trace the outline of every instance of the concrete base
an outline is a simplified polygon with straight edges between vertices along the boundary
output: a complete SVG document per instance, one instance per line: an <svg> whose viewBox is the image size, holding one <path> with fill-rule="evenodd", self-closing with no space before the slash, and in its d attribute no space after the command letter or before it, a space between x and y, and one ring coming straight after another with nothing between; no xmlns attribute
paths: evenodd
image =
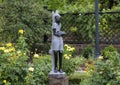
<svg viewBox="0 0 120 85"><path fill-rule="evenodd" d="M49 85L69 85L68 82L68 78L65 73L66 72L61 73L57 72L59 73L50 72L49 75Z"/></svg>
<svg viewBox="0 0 120 85"><path fill-rule="evenodd" d="M67 77L61 78L55 78L49 77L49 85L69 85L68 82L68 78Z"/></svg>
<svg viewBox="0 0 120 85"><path fill-rule="evenodd" d="M56 78L62 78L66 77L66 76L65 72L61 73L60 72L54 73L56 72L52 71L49 73L49 77Z"/></svg>

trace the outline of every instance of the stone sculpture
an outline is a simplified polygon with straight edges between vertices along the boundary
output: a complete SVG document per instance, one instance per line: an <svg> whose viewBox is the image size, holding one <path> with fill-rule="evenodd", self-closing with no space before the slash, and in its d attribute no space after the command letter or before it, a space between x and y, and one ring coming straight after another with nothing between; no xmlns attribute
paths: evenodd
<svg viewBox="0 0 120 85"><path fill-rule="evenodd" d="M60 19L61 17L58 11L54 11L56 12L52 12L52 41L50 53L52 54L52 71L56 73L58 72L63 73L62 68L62 63L63 49L63 37L61 36L65 35L65 32L61 31L61 24Z"/></svg>

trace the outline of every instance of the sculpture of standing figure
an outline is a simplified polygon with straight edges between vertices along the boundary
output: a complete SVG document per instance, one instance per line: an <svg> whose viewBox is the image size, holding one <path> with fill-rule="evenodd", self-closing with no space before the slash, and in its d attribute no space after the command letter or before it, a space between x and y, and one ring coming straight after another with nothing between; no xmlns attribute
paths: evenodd
<svg viewBox="0 0 120 85"><path fill-rule="evenodd" d="M63 49L63 40L62 36L66 33L62 31L61 30L61 26L60 17L62 16L60 16L58 11L54 12L52 12L52 21L53 19L52 26L52 43L51 48L53 59L53 61L52 61L54 65L53 64L53 69L55 73L59 72L62 73L63 72L62 69L62 63ZM59 60L59 64L58 62Z"/></svg>

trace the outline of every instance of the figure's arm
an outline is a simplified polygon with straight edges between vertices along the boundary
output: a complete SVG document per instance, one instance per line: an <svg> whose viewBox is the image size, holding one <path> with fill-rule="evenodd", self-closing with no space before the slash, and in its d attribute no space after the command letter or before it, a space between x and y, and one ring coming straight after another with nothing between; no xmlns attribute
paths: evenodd
<svg viewBox="0 0 120 85"><path fill-rule="evenodd" d="M60 37L61 36L58 32L57 34L55 27L53 30L53 34L56 36Z"/></svg>

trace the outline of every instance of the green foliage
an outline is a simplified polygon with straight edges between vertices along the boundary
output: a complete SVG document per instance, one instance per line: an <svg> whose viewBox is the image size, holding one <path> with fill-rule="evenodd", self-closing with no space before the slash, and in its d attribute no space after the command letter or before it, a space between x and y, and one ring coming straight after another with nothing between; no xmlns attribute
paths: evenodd
<svg viewBox="0 0 120 85"><path fill-rule="evenodd" d="M89 46L85 47L85 48L82 53L83 56L88 59L89 58L93 56L94 56L94 48L92 46Z"/></svg>
<svg viewBox="0 0 120 85"><path fill-rule="evenodd" d="M50 0L52 1L49 0L48 3L49 8L53 10L56 10L61 7L64 7L66 0Z"/></svg>
<svg viewBox="0 0 120 85"><path fill-rule="evenodd" d="M86 42L89 43L94 43L95 39L95 20L94 15L81 13L81 14L76 13L78 14L67 13L69 14L64 14L62 17L62 23L63 27L62 29L67 32L69 33L67 34L71 34L71 37L75 37L77 41L77 37L79 42L80 37L82 40L83 38L82 43L85 43L83 42L87 43ZM117 22L119 22L120 14L102 14L100 15L99 16L99 32L101 40L102 40L103 37L108 38L108 37L112 39L111 40L109 39L110 41L109 42L110 44L115 37L116 37L115 34L119 36L120 28L120 23Z"/></svg>
<svg viewBox="0 0 120 85"><path fill-rule="evenodd" d="M48 83L48 75L51 70L52 65L51 64L51 56L47 55L43 55L36 57L34 55L33 62L32 64L29 64L29 68L31 68L31 67L35 69L32 71L29 70L27 76L25 78L25 85L37 85L35 84L39 85L39 84L43 85L47 85ZM67 59L63 59L63 71L65 71L68 76L72 73L75 72L76 69L82 64L83 64L84 60L84 58L76 57L74 58L73 58L69 60Z"/></svg>
<svg viewBox="0 0 120 85"><path fill-rule="evenodd" d="M65 71L66 72L68 76L73 73L76 71L74 70L76 70L84 63L85 59L82 57L75 57L73 58L72 58L68 60L69 59L64 59L63 62L63 71Z"/></svg>
<svg viewBox="0 0 120 85"><path fill-rule="evenodd" d="M34 68L34 71L29 71L26 77L25 78L25 84L34 85L38 84L47 85L48 83L48 75L51 70L51 66L52 68L51 63L51 56L47 55L43 55L36 57L34 55L33 63L28 66ZM85 58L76 57L69 60L67 59L63 59L63 72L64 70L67 74L68 75L69 75L75 71L82 63L83 65L84 59Z"/></svg>
<svg viewBox="0 0 120 85"><path fill-rule="evenodd" d="M116 11L120 12L120 1L119 4L113 7L112 10L112 11Z"/></svg>
<svg viewBox="0 0 120 85"><path fill-rule="evenodd" d="M119 0L100 0L100 10L109 9L111 9L119 3Z"/></svg>
<svg viewBox="0 0 120 85"><path fill-rule="evenodd" d="M34 57L33 62L30 66L29 64L29 67L33 67L34 69L34 71L29 71L26 77L25 78L25 85L40 85L38 84L43 85L47 85L48 83L48 75L51 70L51 66L52 68L51 63L51 57L47 55L43 56L45 55L41 56L37 56L39 57L37 58Z"/></svg>
<svg viewBox="0 0 120 85"><path fill-rule="evenodd" d="M79 25L78 24L77 35L81 34L82 37L87 39L88 40L92 41L93 43L94 41L95 27L95 23L94 25L95 20L93 15L87 15L89 16L84 15L80 15L78 19L78 22L82 23Z"/></svg>
<svg viewBox="0 0 120 85"><path fill-rule="evenodd" d="M3 19L2 20L2 25L0 29L2 28L0 35L1 36L5 36L0 39L8 42L16 42L17 37L18 39L18 35L17 31L20 29L24 29L25 31L25 35L27 39L26 40L29 45L29 46L33 46L33 44L37 42L40 43L41 43L43 34L45 33L49 34L50 30L50 24L49 26L50 19L51 21L50 15L48 11L44 10L39 5L38 1L30 0L10 0L12 1L8 0L4 0L2 4L0 5L4 8L1 10L0 11ZM47 24L49 25L46 25Z"/></svg>
<svg viewBox="0 0 120 85"><path fill-rule="evenodd" d="M119 85L120 83L120 79L119 79L120 77L119 72L120 74L120 69L119 64L120 66L120 59L119 61L120 53L119 55L117 51L114 51L116 50L112 47L108 47L110 48L105 48L108 49L108 50L105 51L107 51L107 53L109 49L109 52L109 56L108 54L109 58L108 59L104 61L99 58L95 61L95 63L93 71L89 72L91 71L88 72L90 76L82 81L80 84L81 85L88 85L89 82L89 85ZM111 53L110 51L111 49Z"/></svg>
<svg viewBox="0 0 120 85"><path fill-rule="evenodd" d="M20 34L19 38L18 39L16 44L17 44L16 48L19 49L23 50L21 51L24 52L28 52L29 50L28 49L28 45L25 40L26 40L26 39L23 34Z"/></svg>
<svg viewBox="0 0 120 85"><path fill-rule="evenodd" d="M112 45L111 45L107 47L102 51L104 52L102 52L104 57L107 58L111 58L115 56L111 55L112 52L117 52L117 49Z"/></svg>
<svg viewBox="0 0 120 85"><path fill-rule="evenodd" d="M117 23L120 17L120 14L110 15L106 14L102 14L104 15L100 16L100 22L99 26L100 24L101 34L99 35L113 37L115 34L116 33L119 31L120 31L119 29L120 25L119 23ZM107 36L106 34L107 32Z"/></svg>
<svg viewBox="0 0 120 85"><path fill-rule="evenodd" d="M48 5L47 3L49 9L55 10L59 10L64 13L69 12L74 12L75 13L80 11L83 12L89 11L93 11L94 7L94 0L90 0L89 2L86 0L82 1L84 0L73 0L75 1L67 0L49 0L47 1Z"/></svg>
<svg viewBox="0 0 120 85"><path fill-rule="evenodd" d="M78 14L75 14L75 15L71 13L69 13L62 16L63 31L64 30L68 32L71 32L73 36L79 36L79 38L85 39L89 42L94 42L95 28L95 19L93 15ZM83 43L85 42L87 41L83 41ZM67 24L64 24L65 23Z"/></svg>
<svg viewBox="0 0 120 85"><path fill-rule="evenodd" d="M69 75L79 68L84 62L86 60L82 57L78 57L80 56L75 57L75 55L76 49L73 47L69 45L65 44L64 47L64 54L63 58L64 56L63 61L63 69L67 74L68 75Z"/></svg>
<svg viewBox="0 0 120 85"><path fill-rule="evenodd" d="M64 13L69 12L74 12L72 13L81 12L93 12L94 10L95 1L93 0L88 0L90 1L84 0L85 1L81 0L73 0L75 1L71 0L61 0L63 1L59 0L46 0L45 2L48 6L49 9L54 10L59 10ZM115 7L119 4L119 0L100 0L99 3L99 10L102 11L103 10L114 9L114 7Z"/></svg>
<svg viewBox="0 0 120 85"><path fill-rule="evenodd" d="M23 85L24 79L27 74L27 65L28 67L26 60L28 59L27 52L28 54L28 49L26 47L27 44L23 41L25 41L23 35L21 35L18 40L17 45L11 44L13 43L2 44L0 48L0 84L6 83L4 84L9 85ZM5 81L7 82L2 82Z"/></svg>
<svg viewBox="0 0 120 85"><path fill-rule="evenodd" d="M77 72L73 73L73 74L69 76L69 85L79 85L79 83L80 83L82 79L87 78L89 76L84 72ZM81 83L81 85L82 85L82 84Z"/></svg>

